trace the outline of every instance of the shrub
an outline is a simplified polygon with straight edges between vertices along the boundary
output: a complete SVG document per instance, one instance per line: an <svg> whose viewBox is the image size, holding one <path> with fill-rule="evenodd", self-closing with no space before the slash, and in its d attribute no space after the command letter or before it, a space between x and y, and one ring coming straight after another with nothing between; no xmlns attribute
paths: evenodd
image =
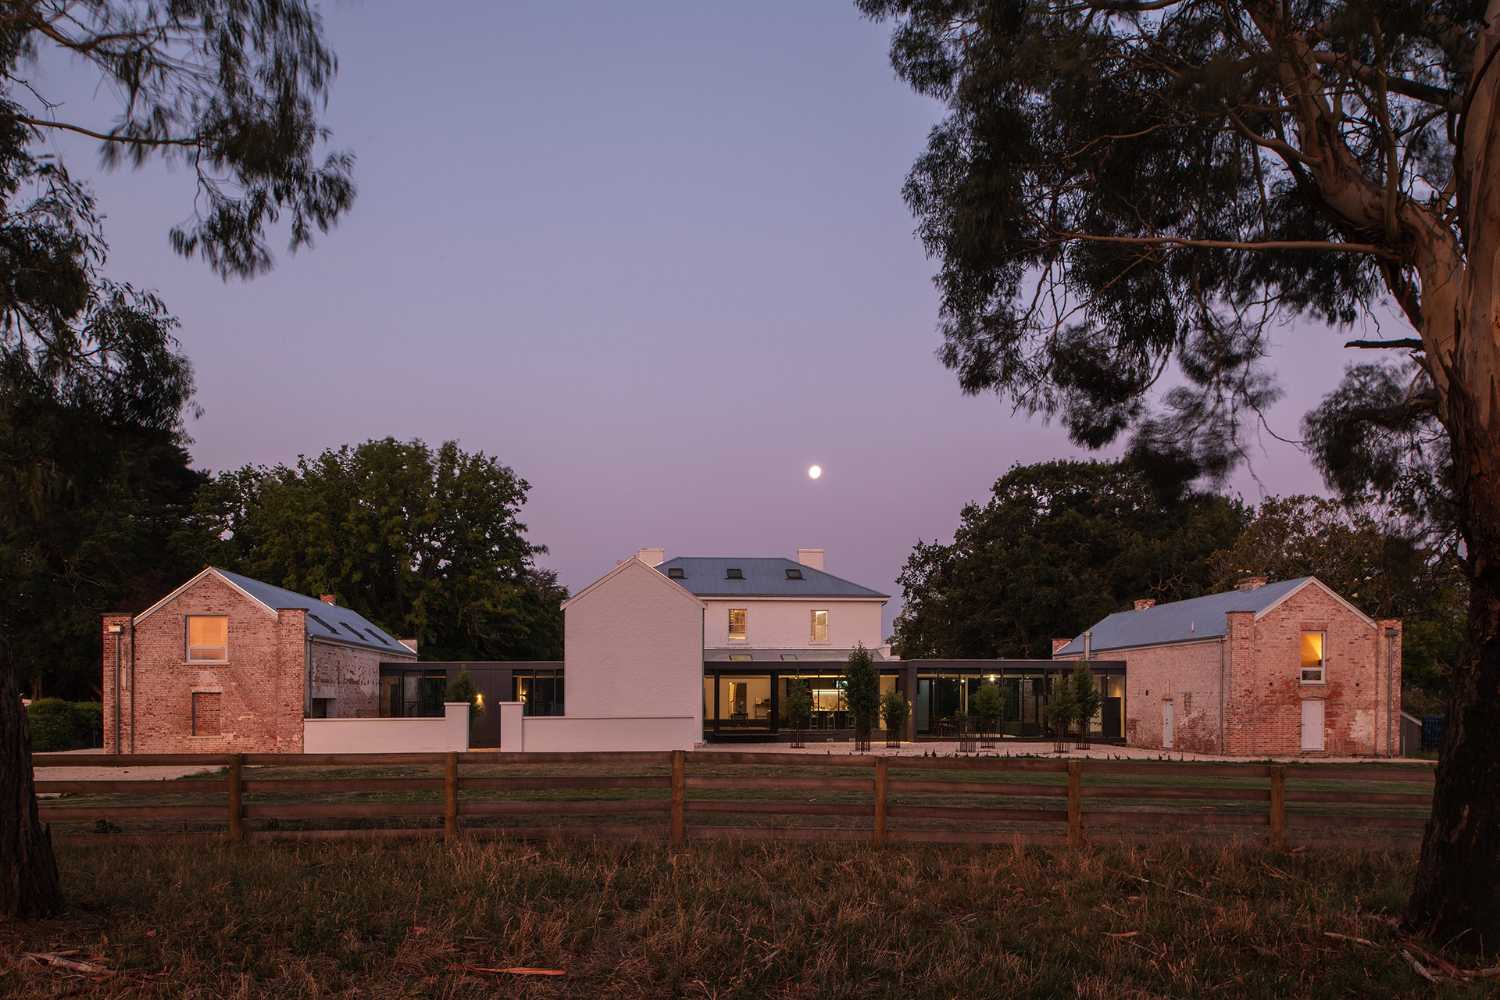
<svg viewBox="0 0 1500 1000"><path fill-rule="evenodd" d="M861 643L849 656L845 669L846 702L853 718L856 740L867 742L877 720L880 704L879 676L869 653Z"/></svg>
<svg viewBox="0 0 1500 1000"><path fill-rule="evenodd" d="M899 691L891 690L883 696L881 704L881 712L884 718L886 728L890 733L903 734L908 715L908 703Z"/></svg>
<svg viewBox="0 0 1500 1000"><path fill-rule="evenodd" d="M787 721L793 730L806 730L810 722L812 705L811 695L805 682L793 681L788 684L785 698L783 703Z"/></svg>
<svg viewBox="0 0 1500 1000"><path fill-rule="evenodd" d="M98 747L102 745L102 707L98 702L72 703L56 698L43 698L32 702L28 708L28 721L33 752L51 752Z"/></svg>
<svg viewBox="0 0 1500 1000"><path fill-rule="evenodd" d="M976 690L971 706L971 712L978 720L984 732L993 732L996 728L999 720L1004 712L1004 696L996 684L986 681Z"/></svg>
<svg viewBox="0 0 1500 1000"><path fill-rule="evenodd" d="M471 676L467 670L462 670L454 680L449 684L446 700L452 702L466 701L470 706L469 717L471 728L479 716L486 710Z"/></svg>
<svg viewBox="0 0 1500 1000"><path fill-rule="evenodd" d="M1087 663L1081 661L1074 669L1072 679L1072 694L1074 705L1074 717L1078 720L1080 740L1087 744L1089 723L1102 704L1102 697L1099 688Z"/></svg>

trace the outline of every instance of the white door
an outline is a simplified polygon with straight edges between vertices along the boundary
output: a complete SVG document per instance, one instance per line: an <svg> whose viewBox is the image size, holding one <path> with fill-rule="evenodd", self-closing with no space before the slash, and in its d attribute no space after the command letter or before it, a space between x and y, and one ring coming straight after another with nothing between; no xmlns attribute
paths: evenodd
<svg viewBox="0 0 1500 1000"><path fill-rule="evenodd" d="M1324 738L1324 702L1319 699L1310 699L1301 701L1301 751L1323 751L1325 747Z"/></svg>
<svg viewBox="0 0 1500 1000"><path fill-rule="evenodd" d="M1164 701L1162 705L1162 747L1168 749L1173 748L1175 732L1174 705L1172 701Z"/></svg>

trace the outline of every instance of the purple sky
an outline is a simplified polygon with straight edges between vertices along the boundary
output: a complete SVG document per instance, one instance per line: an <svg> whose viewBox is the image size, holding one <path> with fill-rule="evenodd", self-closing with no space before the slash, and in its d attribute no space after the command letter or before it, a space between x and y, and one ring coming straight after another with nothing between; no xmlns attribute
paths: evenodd
<svg viewBox="0 0 1500 1000"><path fill-rule="evenodd" d="M791 555L797 545L826 547L829 571L890 591L913 541L951 536L962 503L980 497L1010 464L1078 454L1058 429L1015 416L999 397L965 398L935 357L936 294L899 187L939 110L895 80L886 58L888 28L861 20L851 4L533 3L443 5L338 3L323 10L341 68L328 116L337 143L357 152L355 209L334 233L256 281L222 285L203 263L173 256L165 230L190 210L191 177L157 166L96 177L118 278L158 290L183 323L181 338L197 369L202 417L190 426L197 463L211 470L278 461L373 437L448 439L498 456L531 482L530 535L552 550L543 560L575 591L640 546L663 545L670 554ZM1288 393L1271 418L1285 436L1349 361L1336 332L1310 327L1282 331L1276 357ZM1254 469L1231 484L1243 496L1322 490L1301 454L1267 437ZM68 102L58 116L107 126L110 110L91 104L93 80L73 65L49 61L42 83ZM93 175L93 150L84 143L57 142L76 173ZM815 484L804 473L816 461L826 472Z"/></svg>

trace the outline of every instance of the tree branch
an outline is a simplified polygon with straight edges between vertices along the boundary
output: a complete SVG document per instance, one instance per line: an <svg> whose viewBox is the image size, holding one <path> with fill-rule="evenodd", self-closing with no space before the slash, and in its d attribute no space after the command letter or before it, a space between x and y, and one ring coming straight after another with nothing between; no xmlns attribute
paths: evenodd
<svg viewBox="0 0 1500 1000"><path fill-rule="evenodd" d="M102 141L149 146L196 146L200 144L200 139L194 137L174 138L151 138L103 133L81 126L63 122L42 120L18 114L15 119L22 123L40 128L54 128L69 131Z"/></svg>
<svg viewBox="0 0 1500 1000"><path fill-rule="evenodd" d="M1381 340L1357 339L1346 342L1343 346L1347 348L1374 349L1391 349L1424 350L1424 345L1420 338L1399 338L1401 339Z"/></svg>
<svg viewBox="0 0 1500 1000"><path fill-rule="evenodd" d="M1193 239L1170 236L1117 236L1058 231L1052 234L1058 241L1074 241L1112 243L1132 245L1242 250L1247 251L1328 251L1364 254L1394 260L1402 259L1397 253L1380 245L1331 241L1303 240L1239 241L1227 240Z"/></svg>
<svg viewBox="0 0 1500 1000"><path fill-rule="evenodd" d="M1386 76L1384 83L1389 91L1455 112L1461 107L1461 96L1443 88L1402 77ZM1354 78L1371 87L1378 87L1380 74L1376 69L1358 62L1346 53L1313 50L1312 55L1318 63L1333 66L1344 71Z"/></svg>

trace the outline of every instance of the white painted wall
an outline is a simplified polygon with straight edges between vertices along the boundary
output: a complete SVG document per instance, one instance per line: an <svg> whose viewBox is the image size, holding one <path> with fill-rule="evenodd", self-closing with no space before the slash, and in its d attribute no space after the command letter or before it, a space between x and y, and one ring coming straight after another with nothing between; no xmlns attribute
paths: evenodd
<svg viewBox="0 0 1500 1000"><path fill-rule="evenodd" d="M464 751L468 749L469 707L467 702L447 702L444 717L408 718L353 718L303 719L303 751L307 753L407 753Z"/></svg>
<svg viewBox="0 0 1500 1000"><path fill-rule="evenodd" d="M524 703L517 701L512 702L499 702L495 706L500 713L500 725L501 741L499 749L503 752L521 752L523 748Z"/></svg>
<svg viewBox="0 0 1500 1000"><path fill-rule="evenodd" d="M702 739L703 605L696 597L635 557L625 562L565 604L565 646L566 706L560 729L579 741L565 749L602 749L597 743L616 741L615 731L630 730L634 741L659 732L661 741L650 749L678 749ZM527 717L527 750L532 750L530 732L546 730L547 719ZM609 720L621 720L621 726L604 725Z"/></svg>
<svg viewBox="0 0 1500 1000"><path fill-rule="evenodd" d="M533 716L524 718L522 749L527 752L588 751L621 751L689 749L702 741L702 718L688 716L646 718L576 717L570 712L564 717ZM502 735L502 749L510 749Z"/></svg>
<svg viewBox="0 0 1500 1000"><path fill-rule="evenodd" d="M883 643L880 600L839 600L808 598L786 599L706 598L705 645L711 648L742 646L749 648L812 648L825 645L830 648L847 649L862 643L872 651ZM748 612L746 641L731 641L728 636L728 611L732 608L744 608ZM829 638L827 642L814 644L811 640L811 610L827 610L829 614Z"/></svg>

